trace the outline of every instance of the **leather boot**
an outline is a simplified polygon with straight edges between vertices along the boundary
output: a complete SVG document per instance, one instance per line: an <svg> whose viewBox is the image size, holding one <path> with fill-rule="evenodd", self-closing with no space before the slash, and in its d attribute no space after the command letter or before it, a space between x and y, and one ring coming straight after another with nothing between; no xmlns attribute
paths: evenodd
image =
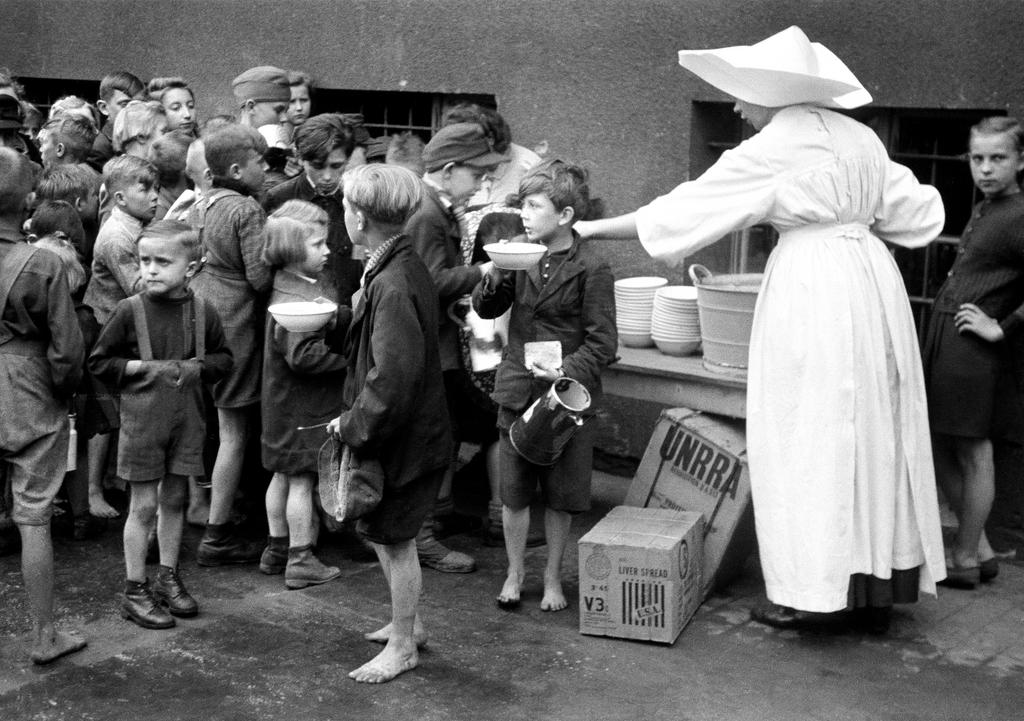
<svg viewBox="0 0 1024 721"><path fill-rule="evenodd" d="M432 519L428 518L415 539L420 565L426 567L446 573L469 573L476 570L475 560L467 554L450 549L438 541L434 536Z"/></svg>
<svg viewBox="0 0 1024 721"><path fill-rule="evenodd" d="M122 616L144 628L155 629L165 629L175 626L175 621L168 611L161 606L154 597L148 579L143 582L127 580L121 610Z"/></svg>
<svg viewBox="0 0 1024 721"><path fill-rule="evenodd" d="M287 554L287 566L285 570L285 584L288 589L300 589L312 585L322 584L337 578L341 572L339 568L325 565L312 554L312 545L300 546L302 547L289 548Z"/></svg>
<svg viewBox="0 0 1024 721"><path fill-rule="evenodd" d="M204 566L215 566L254 563L260 560L262 549L256 544L252 544L238 537L235 533L231 524L208 524L198 549L197 556L198 564Z"/></svg>
<svg viewBox="0 0 1024 721"><path fill-rule="evenodd" d="M194 598L189 594L181 580L177 569L161 565L153 589L153 593L157 600L167 607L172 616L181 617L192 617L198 614L198 605Z"/></svg>
<svg viewBox="0 0 1024 721"><path fill-rule="evenodd" d="M267 544L263 550L260 560L260 571L265 574L270 575L274 575L283 573L288 563L288 536L280 537L268 536Z"/></svg>

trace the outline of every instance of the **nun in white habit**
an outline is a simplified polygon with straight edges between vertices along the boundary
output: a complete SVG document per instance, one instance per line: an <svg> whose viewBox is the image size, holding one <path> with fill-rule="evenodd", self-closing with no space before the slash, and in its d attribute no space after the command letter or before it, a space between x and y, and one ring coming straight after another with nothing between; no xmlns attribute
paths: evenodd
<svg viewBox="0 0 1024 721"><path fill-rule="evenodd" d="M945 568L921 364L912 315L901 274L882 240L913 249L930 243L943 228L944 210L936 189L919 183L907 168L892 161L871 129L828 108L855 108L871 101L870 95L838 57L793 26L754 45L679 52L680 64L736 99L735 109L760 132L720 158L707 172L628 215L576 224L583 238L638 238L649 254L672 265L730 232L766 222L778 230L780 239L768 262L754 317L749 359L747 442L758 542L769 604L754 611L755 619L783 628L801 623L813 612L855 611L853 616L878 631L886 630L892 603L916 602L919 591L934 594Z"/></svg>

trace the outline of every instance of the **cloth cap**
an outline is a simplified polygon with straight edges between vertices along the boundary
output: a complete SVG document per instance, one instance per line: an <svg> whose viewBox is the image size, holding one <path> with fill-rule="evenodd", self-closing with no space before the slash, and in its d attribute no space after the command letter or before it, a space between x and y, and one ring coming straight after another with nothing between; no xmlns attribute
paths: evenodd
<svg viewBox="0 0 1024 721"><path fill-rule="evenodd" d="M343 122L351 128L353 135L355 145L367 147L372 137L365 126L364 116L359 113L339 113L338 116Z"/></svg>
<svg viewBox="0 0 1024 721"><path fill-rule="evenodd" d="M825 107L854 108L870 103L871 96L854 75L838 57L820 43L811 42L799 27L792 26L753 45L704 50L679 50L679 63L705 81L737 99L754 104L772 108L803 103L809 103Z"/></svg>
<svg viewBox="0 0 1024 721"><path fill-rule="evenodd" d="M272 66L258 66L247 70L236 77L232 82L232 92L241 103L247 100L253 100L257 102L290 102L291 94L287 73L282 69Z"/></svg>
<svg viewBox="0 0 1024 721"><path fill-rule="evenodd" d="M366 156L367 160L381 159L385 159L390 140L388 137L371 137L366 146Z"/></svg>
<svg viewBox="0 0 1024 721"><path fill-rule="evenodd" d="M426 172L433 172L452 162L482 168L490 168L510 159L506 156L493 150L493 141L487 137L482 126L476 123L455 123L441 128L424 147L422 157Z"/></svg>
<svg viewBox="0 0 1024 721"><path fill-rule="evenodd" d="M20 129L23 124L23 111L20 102L10 95L0 95L0 129Z"/></svg>

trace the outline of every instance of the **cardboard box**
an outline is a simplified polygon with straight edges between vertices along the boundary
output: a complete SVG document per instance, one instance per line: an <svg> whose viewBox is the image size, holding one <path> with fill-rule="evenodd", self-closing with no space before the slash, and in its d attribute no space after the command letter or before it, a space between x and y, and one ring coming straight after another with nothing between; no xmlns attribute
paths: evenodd
<svg viewBox="0 0 1024 721"><path fill-rule="evenodd" d="M739 573L756 544L743 421L680 408L663 411L623 503L632 506L703 512L707 530L704 540L703 599L715 588L725 585Z"/></svg>
<svg viewBox="0 0 1024 721"><path fill-rule="evenodd" d="M700 513L620 506L613 509L579 540L579 612L581 633L669 643L673 643L701 603L702 571L703 519Z"/></svg>

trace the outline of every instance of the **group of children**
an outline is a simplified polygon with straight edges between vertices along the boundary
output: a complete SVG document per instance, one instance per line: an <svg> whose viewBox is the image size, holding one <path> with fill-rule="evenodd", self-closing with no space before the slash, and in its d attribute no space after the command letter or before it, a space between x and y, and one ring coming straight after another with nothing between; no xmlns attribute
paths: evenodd
<svg viewBox="0 0 1024 721"><path fill-rule="evenodd" d="M206 525L196 556L200 566L258 562L261 573L282 574L288 589L329 582L341 573L314 556L318 530L316 494L318 455L328 425L359 453L377 455L386 470L384 500L360 531L381 557L386 577L409 577L408 561L458 573L467 570L463 556L434 539L433 510L449 494L457 441L458 346L447 305L470 296L481 317L511 316L508 350L496 376L489 424L504 427L566 373L600 396L600 370L614 359L616 344L611 270L592 250L580 245L571 227L588 209L586 172L562 161L541 162L522 177L523 221L514 228L551 248L541 272L501 271L475 253L462 253L468 233L461 208L510 159L494 111L472 110L448 123L424 146L398 137L391 164L378 173L357 173L378 161L357 115L308 115L308 85L299 87L296 116L283 132L294 87L284 71L264 65L239 75L232 84L239 116L197 122L193 93L180 78L158 78L145 85L126 72L104 77L97 108L107 121L97 129L92 107L69 99L39 131L41 169L13 151L0 176L10 228L3 247L31 247L47 259L47 301L36 308L39 322L74 332L79 352L69 353L67 379L36 379L22 415L34 415L31 394L47 396L54 412L38 420L51 447L68 444L67 404L76 398L81 470L69 477L68 496L88 497L88 503L71 503L74 514L115 515L102 493L107 454L116 446L116 476L131 489L124 529L125 585L120 604L122 616L144 628L163 629L199 612L200 605L187 589L178 562L185 519ZM545 522L550 550L541 608L558 611L568 606L561 585L561 564L572 514L588 507L592 433L580 433L553 469L518 460L505 432L500 441L500 496L510 572L498 601L504 608L519 604L530 503L538 481L549 509ZM382 682L415 665L415 646L426 638L414 604L403 590L392 624L368 636L386 649L352 678ZM230 522L255 419L261 418L261 460L270 477L265 495L268 541L254 545ZM64 468L36 465L28 475L47 484L38 490L12 472L14 520L22 528L47 524ZM337 303L337 312L324 329L305 333L288 331L266 312L270 304L295 300ZM40 623L34 659L42 664L83 646L81 638L57 636L45 604L32 603ZM284 137L299 173L268 188L268 141L280 145ZM405 406L422 396L429 407L422 447L410 448ZM560 364L526 366L522 346L535 341L561 341ZM431 327L415 356L385 361L383 355L417 347L410 334L396 335L409 311ZM203 465L208 404L216 409L218 441L212 466ZM7 464L16 467L24 449L3 437L0 449ZM382 267L394 263L411 286L380 290L393 281ZM430 279L409 310L393 294L411 293L421 277ZM40 350L61 337L41 330L30 343ZM6 328L18 307L13 298L0 306ZM154 544L160 566L152 575L145 564ZM0 347L0 367L13 357L10 343ZM22 520L28 500L35 499L35 516ZM4 279L24 275L4 265ZM32 211L22 234L22 210ZM519 218L501 199L501 212ZM102 160L100 176L87 165Z"/></svg>
<svg viewBox="0 0 1024 721"><path fill-rule="evenodd" d="M341 573L315 557L317 458L325 425L364 452L392 447L401 424L386 413L398 389L442 388L434 422L447 430L415 453L422 487L414 494L392 478L379 514L363 529L377 550L394 596L397 576L420 588L408 564L410 542L424 565L457 573L472 570L474 560L437 542L430 510L449 500L456 441L471 439L479 415L466 416L465 363L449 307L466 299L484 320L508 315L507 347L490 382L491 474L509 566L497 603L505 609L518 606L523 588L530 502L541 487L548 554L541 608L554 611L567 608L560 572L572 515L589 507L594 427L586 423L553 466L538 466L518 455L508 432L516 418L563 375L581 382L599 402L602 369L613 361L617 347L612 271L573 228L591 203L585 171L561 160L538 161L514 174L518 205L482 205L513 219L506 227L548 248L537 267L511 272L486 261L466 223L464 207L486 181L508 177L509 148L487 112L457 116L421 149L407 137L390 144L398 152L381 157L356 115L309 115L309 78L262 65L238 76L232 84L239 115L198 122L194 94L180 78L157 78L145 84L124 71L103 78L96 108L75 98L62 100L39 130L36 167L29 151L0 150L0 388L5 405L0 444L25 553L22 562L37 628L32 658L42 664L82 647L85 641L53 630L50 507L63 477L69 408L77 425L81 461L67 488L74 514L116 515L102 495L108 449L116 442L117 476L131 488L124 530L125 581L121 614L144 628L167 628L200 610L183 581L178 562L185 519L206 525L196 558L201 566L254 562L293 589L328 582ZM998 570L983 531L992 496L992 410L1010 361L1003 340L1020 322L1023 211L1018 187L1024 164L1024 137L1016 120L995 118L971 130L971 171L985 199L965 232L962 252L936 302L925 351L939 478L962 525L949 557L950 582L967 588L993 577ZM425 633L412 600L403 591L390 625L366 637L387 644L380 656L353 673L356 680L382 682L413 666ZM261 459L271 477L265 495L268 539L258 545L241 538L230 520L255 419L261 418ZM408 371L368 349L401 349L388 316L438 319L423 354L401 362L431 376L403 386ZM337 302L339 311L321 331L289 332L265 312L269 304L296 300ZM382 289L381 265L397 256L410 283L427 273L432 291L410 311ZM525 345L537 341L559 341L559 362L527 364ZM216 409L218 442L212 467L203 462L208 400ZM386 159L413 169L416 188L400 172L355 170ZM286 159L269 189L267 160L277 149ZM150 583L145 558L154 537L160 566ZM378 459L398 478L410 474L394 457ZM26 245L22 225L24 209L32 209ZM378 368L391 368L395 378L380 378ZM426 469L424 457L446 460ZM982 405L970 420L961 411Z"/></svg>

